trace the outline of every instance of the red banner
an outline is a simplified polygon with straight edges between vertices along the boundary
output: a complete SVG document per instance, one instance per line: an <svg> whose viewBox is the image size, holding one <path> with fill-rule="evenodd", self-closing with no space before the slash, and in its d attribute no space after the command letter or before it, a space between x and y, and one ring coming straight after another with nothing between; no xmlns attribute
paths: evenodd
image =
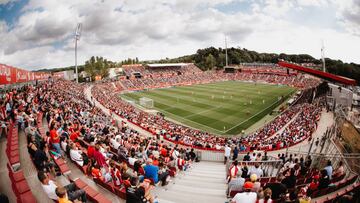
<svg viewBox="0 0 360 203"><path fill-rule="evenodd" d="M47 80L50 75L49 73L41 72L34 72L16 68L2 64L0 64L0 85L4 85L17 83L21 83L28 82L36 80Z"/></svg>
<svg viewBox="0 0 360 203"><path fill-rule="evenodd" d="M64 72L55 72L54 74L53 72L53 77L56 78L64 78Z"/></svg>

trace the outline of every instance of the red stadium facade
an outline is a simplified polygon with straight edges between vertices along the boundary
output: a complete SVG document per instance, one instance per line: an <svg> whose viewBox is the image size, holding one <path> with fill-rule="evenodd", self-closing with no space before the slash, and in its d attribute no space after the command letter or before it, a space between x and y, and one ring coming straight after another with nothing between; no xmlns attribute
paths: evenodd
<svg viewBox="0 0 360 203"><path fill-rule="evenodd" d="M330 80L347 85L355 85L357 84L356 80L344 77L329 73L301 66L296 64L290 63L283 61L279 61L278 64L280 66L296 70L310 74L314 75L315 76Z"/></svg>
<svg viewBox="0 0 360 203"><path fill-rule="evenodd" d="M38 80L44 80L48 79L51 74L43 72L34 72L21 69L10 66L4 64L0 64L0 85L7 85L11 84L28 82Z"/></svg>

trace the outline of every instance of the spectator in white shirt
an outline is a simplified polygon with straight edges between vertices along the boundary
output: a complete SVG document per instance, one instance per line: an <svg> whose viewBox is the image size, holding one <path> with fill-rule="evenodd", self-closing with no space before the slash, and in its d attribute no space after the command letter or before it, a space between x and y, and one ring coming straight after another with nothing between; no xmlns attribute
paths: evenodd
<svg viewBox="0 0 360 203"><path fill-rule="evenodd" d="M246 182L243 187L244 191L245 192L239 193L237 193L231 201L231 203L256 203L257 199L257 193L253 192L251 192L252 186L253 188L253 183L249 182Z"/></svg>
<svg viewBox="0 0 360 203"><path fill-rule="evenodd" d="M255 175L259 178L263 176L263 171L260 167L260 164L259 163L255 163L255 165L249 170L248 175L257 174Z"/></svg>
<svg viewBox="0 0 360 203"><path fill-rule="evenodd" d="M120 145L120 144L116 138L117 137L114 138L113 136L110 140L110 144L114 149L118 149Z"/></svg>
<svg viewBox="0 0 360 203"><path fill-rule="evenodd" d="M84 162L83 158L80 151L77 148L75 144L76 143L72 143L70 151L70 156L71 160L76 162L78 165L83 166Z"/></svg>
<svg viewBox="0 0 360 203"><path fill-rule="evenodd" d="M179 152L178 152L176 147L175 147L172 154L172 157L176 160L179 155Z"/></svg>
<svg viewBox="0 0 360 203"><path fill-rule="evenodd" d="M225 146L224 153L224 164L227 164L225 163L229 160L231 153L231 149L228 144Z"/></svg>
<svg viewBox="0 0 360 203"><path fill-rule="evenodd" d="M253 153L250 159L250 161L256 161L256 153Z"/></svg>
<svg viewBox="0 0 360 203"><path fill-rule="evenodd" d="M65 152L66 152L67 145L68 145L66 137L61 137L60 140L61 149Z"/></svg>
<svg viewBox="0 0 360 203"><path fill-rule="evenodd" d="M59 187L59 185L54 182L55 181L50 180L48 176L45 172L41 171L39 171L38 174L38 179L39 179L44 190L48 197L53 200L56 201L58 200L58 197L55 192L57 187ZM85 191L81 189L77 189L75 184L73 183L71 183L63 187L66 189L68 198L71 201L78 200L76 199L81 199L82 202L87 202L86 195Z"/></svg>
<svg viewBox="0 0 360 203"><path fill-rule="evenodd" d="M130 153L130 157L128 159L129 164L132 166L134 166L134 165L137 160L135 157L135 152L133 149Z"/></svg>

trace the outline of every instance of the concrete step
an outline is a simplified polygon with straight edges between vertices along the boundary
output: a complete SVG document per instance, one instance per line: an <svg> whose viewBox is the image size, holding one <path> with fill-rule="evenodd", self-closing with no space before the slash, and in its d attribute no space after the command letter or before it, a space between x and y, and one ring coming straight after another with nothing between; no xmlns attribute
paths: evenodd
<svg viewBox="0 0 360 203"><path fill-rule="evenodd" d="M218 189L221 188L219 185L224 186L222 188L226 189L226 186L223 181L219 182L213 182L205 180L203 181L195 181L192 179L182 179L180 183L178 184L185 185L189 185L193 187L200 188ZM177 184L176 182L175 184Z"/></svg>
<svg viewBox="0 0 360 203"><path fill-rule="evenodd" d="M183 202L187 203L198 202L206 202L211 203L226 202L227 200L225 193L226 189L225 178L225 167L222 163L218 162L201 162L197 163L194 163L193 167L187 171L180 173L170 184L165 187L157 187L153 192L154 195L158 196L159 202L166 202L170 203L175 202Z"/></svg>
<svg viewBox="0 0 360 203"><path fill-rule="evenodd" d="M184 203L203 203L201 202L208 203L222 203L227 201L226 197L225 196L225 190L222 196L212 196L195 194L187 193L181 193L177 191L175 191L169 190L171 191L166 191L160 194L159 197L159 201L161 203L163 202L161 200L163 199L169 202Z"/></svg>
<svg viewBox="0 0 360 203"><path fill-rule="evenodd" d="M225 175L225 171L214 171L198 170L192 170L194 171L190 171L189 174L194 175L201 175L212 176L216 177L223 176Z"/></svg>
<svg viewBox="0 0 360 203"><path fill-rule="evenodd" d="M179 178L180 179L176 182L181 182L179 181L183 179L188 180L201 181L205 181L209 183L210 184L225 184L225 177L210 178L206 178L206 176L186 176Z"/></svg>

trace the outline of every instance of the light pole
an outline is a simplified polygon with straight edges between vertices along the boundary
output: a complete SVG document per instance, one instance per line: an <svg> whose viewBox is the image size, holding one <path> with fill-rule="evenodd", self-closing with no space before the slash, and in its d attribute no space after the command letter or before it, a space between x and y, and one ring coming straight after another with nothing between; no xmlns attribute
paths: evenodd
<svg viewBox="0 0 360 203"><path fill-rule="evenodd" d="M78 74L77 59L77 41L80 40L81 32L82 24L80 23L78 23L77 26L75 33L75 63L76 79L77 84L78 82Z"/></svg>
<svg viewBox="0 0 360 203"><path fill-rule="evenodd" d="M326 72L325 61L325 50L324 41L322 41L321 54L322 60L322 64L323 72Z"/></svg>
<svg viewBox="0 0 360 203"><path fill-rule="evenodd" d="M227 48L227 38L225 34L225 67L229 66L228 65L228 61Z"/></svg>

